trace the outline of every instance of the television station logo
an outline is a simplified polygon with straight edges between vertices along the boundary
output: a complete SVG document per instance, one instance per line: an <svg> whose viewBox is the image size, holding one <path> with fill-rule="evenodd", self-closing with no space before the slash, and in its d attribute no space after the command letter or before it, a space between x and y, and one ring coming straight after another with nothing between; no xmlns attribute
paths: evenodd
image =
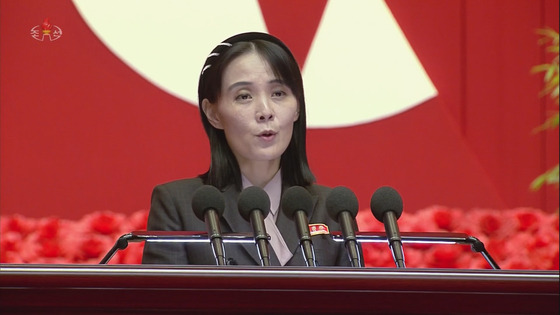
<svg viewBox="0 0 560 315"><path fill-rule="evenodd" d="M45 18L42 24L35 26L31 28L30 33L31 37L39 41L50 41L54 41L58 39L62 36L62 31L60 27L54 25L49 22L49 18Z"/></svg>

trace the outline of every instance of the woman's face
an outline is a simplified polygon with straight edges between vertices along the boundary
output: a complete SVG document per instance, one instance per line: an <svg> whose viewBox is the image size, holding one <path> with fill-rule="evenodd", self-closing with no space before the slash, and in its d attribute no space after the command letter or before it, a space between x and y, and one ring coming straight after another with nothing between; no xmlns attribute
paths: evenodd
<svg viewBox="0 0 560 315"><path fill-rule="evenodd" d="M242 169L252 163L261 161L272 162L279 166L280 158L291 140L294 122L299 118L299 108L296 98L289 87L276 77L266 61L255 52L251 51L240 56L233 60L224 71L222 82L222 89L217 104L210 104L207 100L203 100L203 108L210 122L215 128L223 129L228 143Z"/></svg>

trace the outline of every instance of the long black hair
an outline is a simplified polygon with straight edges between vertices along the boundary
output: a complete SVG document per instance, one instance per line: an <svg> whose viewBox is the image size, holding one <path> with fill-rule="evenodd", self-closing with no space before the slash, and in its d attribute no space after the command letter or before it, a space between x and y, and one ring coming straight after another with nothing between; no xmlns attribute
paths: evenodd
<svg viewBox="0 0 560 315"><path fill-rule="evenodd" d="M207 172L200 175L205 184L212 185L220 189L232 184L236 186L239 191L242 187L240 169L236 159L228 144L223 130L212 127L202 107L203 100L207 98L210 103L216 103L220 96L223 74L228 65L236 58L253 50L266 60L276 76L289 86L296 98L299 106L299 117L294 123L293 133L289 144L281 157L280 166L282 170L282 180L285 186L309 186L316 180L309 167L306 152L306 122L304 89L300 69L292 53L282 41L275 37L266 33L250 32L233 36L220 43L209 55L201 72L198 89L199 107L202 123L209 139L211 152L211 163Z"/></svg>

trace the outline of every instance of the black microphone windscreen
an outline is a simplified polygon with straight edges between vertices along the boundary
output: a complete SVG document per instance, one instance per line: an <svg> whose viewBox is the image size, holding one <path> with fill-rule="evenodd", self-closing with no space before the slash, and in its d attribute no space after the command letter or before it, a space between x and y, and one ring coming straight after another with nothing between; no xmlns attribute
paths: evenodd
<svg viewBox="0 0 560 315"><path fill-rule="evenodd" d="M303 210L308 217L311 214L313 206L312 198L309 192L304 188L300 186L293 186L285 190L281 199L282 210L289 218L293 218L296 211Z"/></svg>
<svg viewBox="0 0 560 315"><path fill-rule="evenodd" d="M266 217L270 211L270 200L268 195L262 188L255 186L251 186L244 189L240 194L238 200L238 208L241 215L245 220L250 221L250 215L253 210L261 210L263 217Z"/></svg>
<svg viewBox="0 0 560 315"><path fill-rule="evenodd" d="M219 216L223 214L225 207L225 202L224 198L222 194L216 187L209 185L203 185L196 190L193 195L192 199L191 204L193 211L198 218L202 221L204 221L204 215L207 210L212 209L216 210Z"/></svg>
<svg viewBox="0 0 560 315"><path fill-rule="evenodd" d="M356 196L349 188L342 186L338 186L333 188L329 194L326 199L326 207L329 214L334 220L338 220L339 214L344 211L348 211L354 219L358 212L359 208L359 204L358 200Z"/></svg>
<svg viewBox="0 0 560 315"><path fill-rule="evenodd" d="M401 216L403 209L403 204L402 199L400 195L396 190L391 187L387 186L382 186L375 191L371 198L370 207L372 212L374 216L378 221L383 222L384 213L388 211L393 211L395 214L397 219Z"/></svg>

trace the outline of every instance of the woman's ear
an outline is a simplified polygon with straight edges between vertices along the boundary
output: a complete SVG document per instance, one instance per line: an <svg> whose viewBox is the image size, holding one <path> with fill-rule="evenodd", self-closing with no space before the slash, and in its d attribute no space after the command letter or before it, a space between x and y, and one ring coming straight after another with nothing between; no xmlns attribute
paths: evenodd
<svg viewBox="0 0 560 315"><path fill-rule="evenodd" d="M296 122L299 118L300 108L298 103L298 106L296 112L294 113L294 117L293 122Z"/></svg>
<svg viewBox="0 0 560 315"><path fill-rule="evenodd" d="M218 129L223 129L223 127L221 123L215 107L218 105L213 104L208 101L208 99L204 99L202 103L202 109L204 112L208 120L212 126Z"/></svg>

